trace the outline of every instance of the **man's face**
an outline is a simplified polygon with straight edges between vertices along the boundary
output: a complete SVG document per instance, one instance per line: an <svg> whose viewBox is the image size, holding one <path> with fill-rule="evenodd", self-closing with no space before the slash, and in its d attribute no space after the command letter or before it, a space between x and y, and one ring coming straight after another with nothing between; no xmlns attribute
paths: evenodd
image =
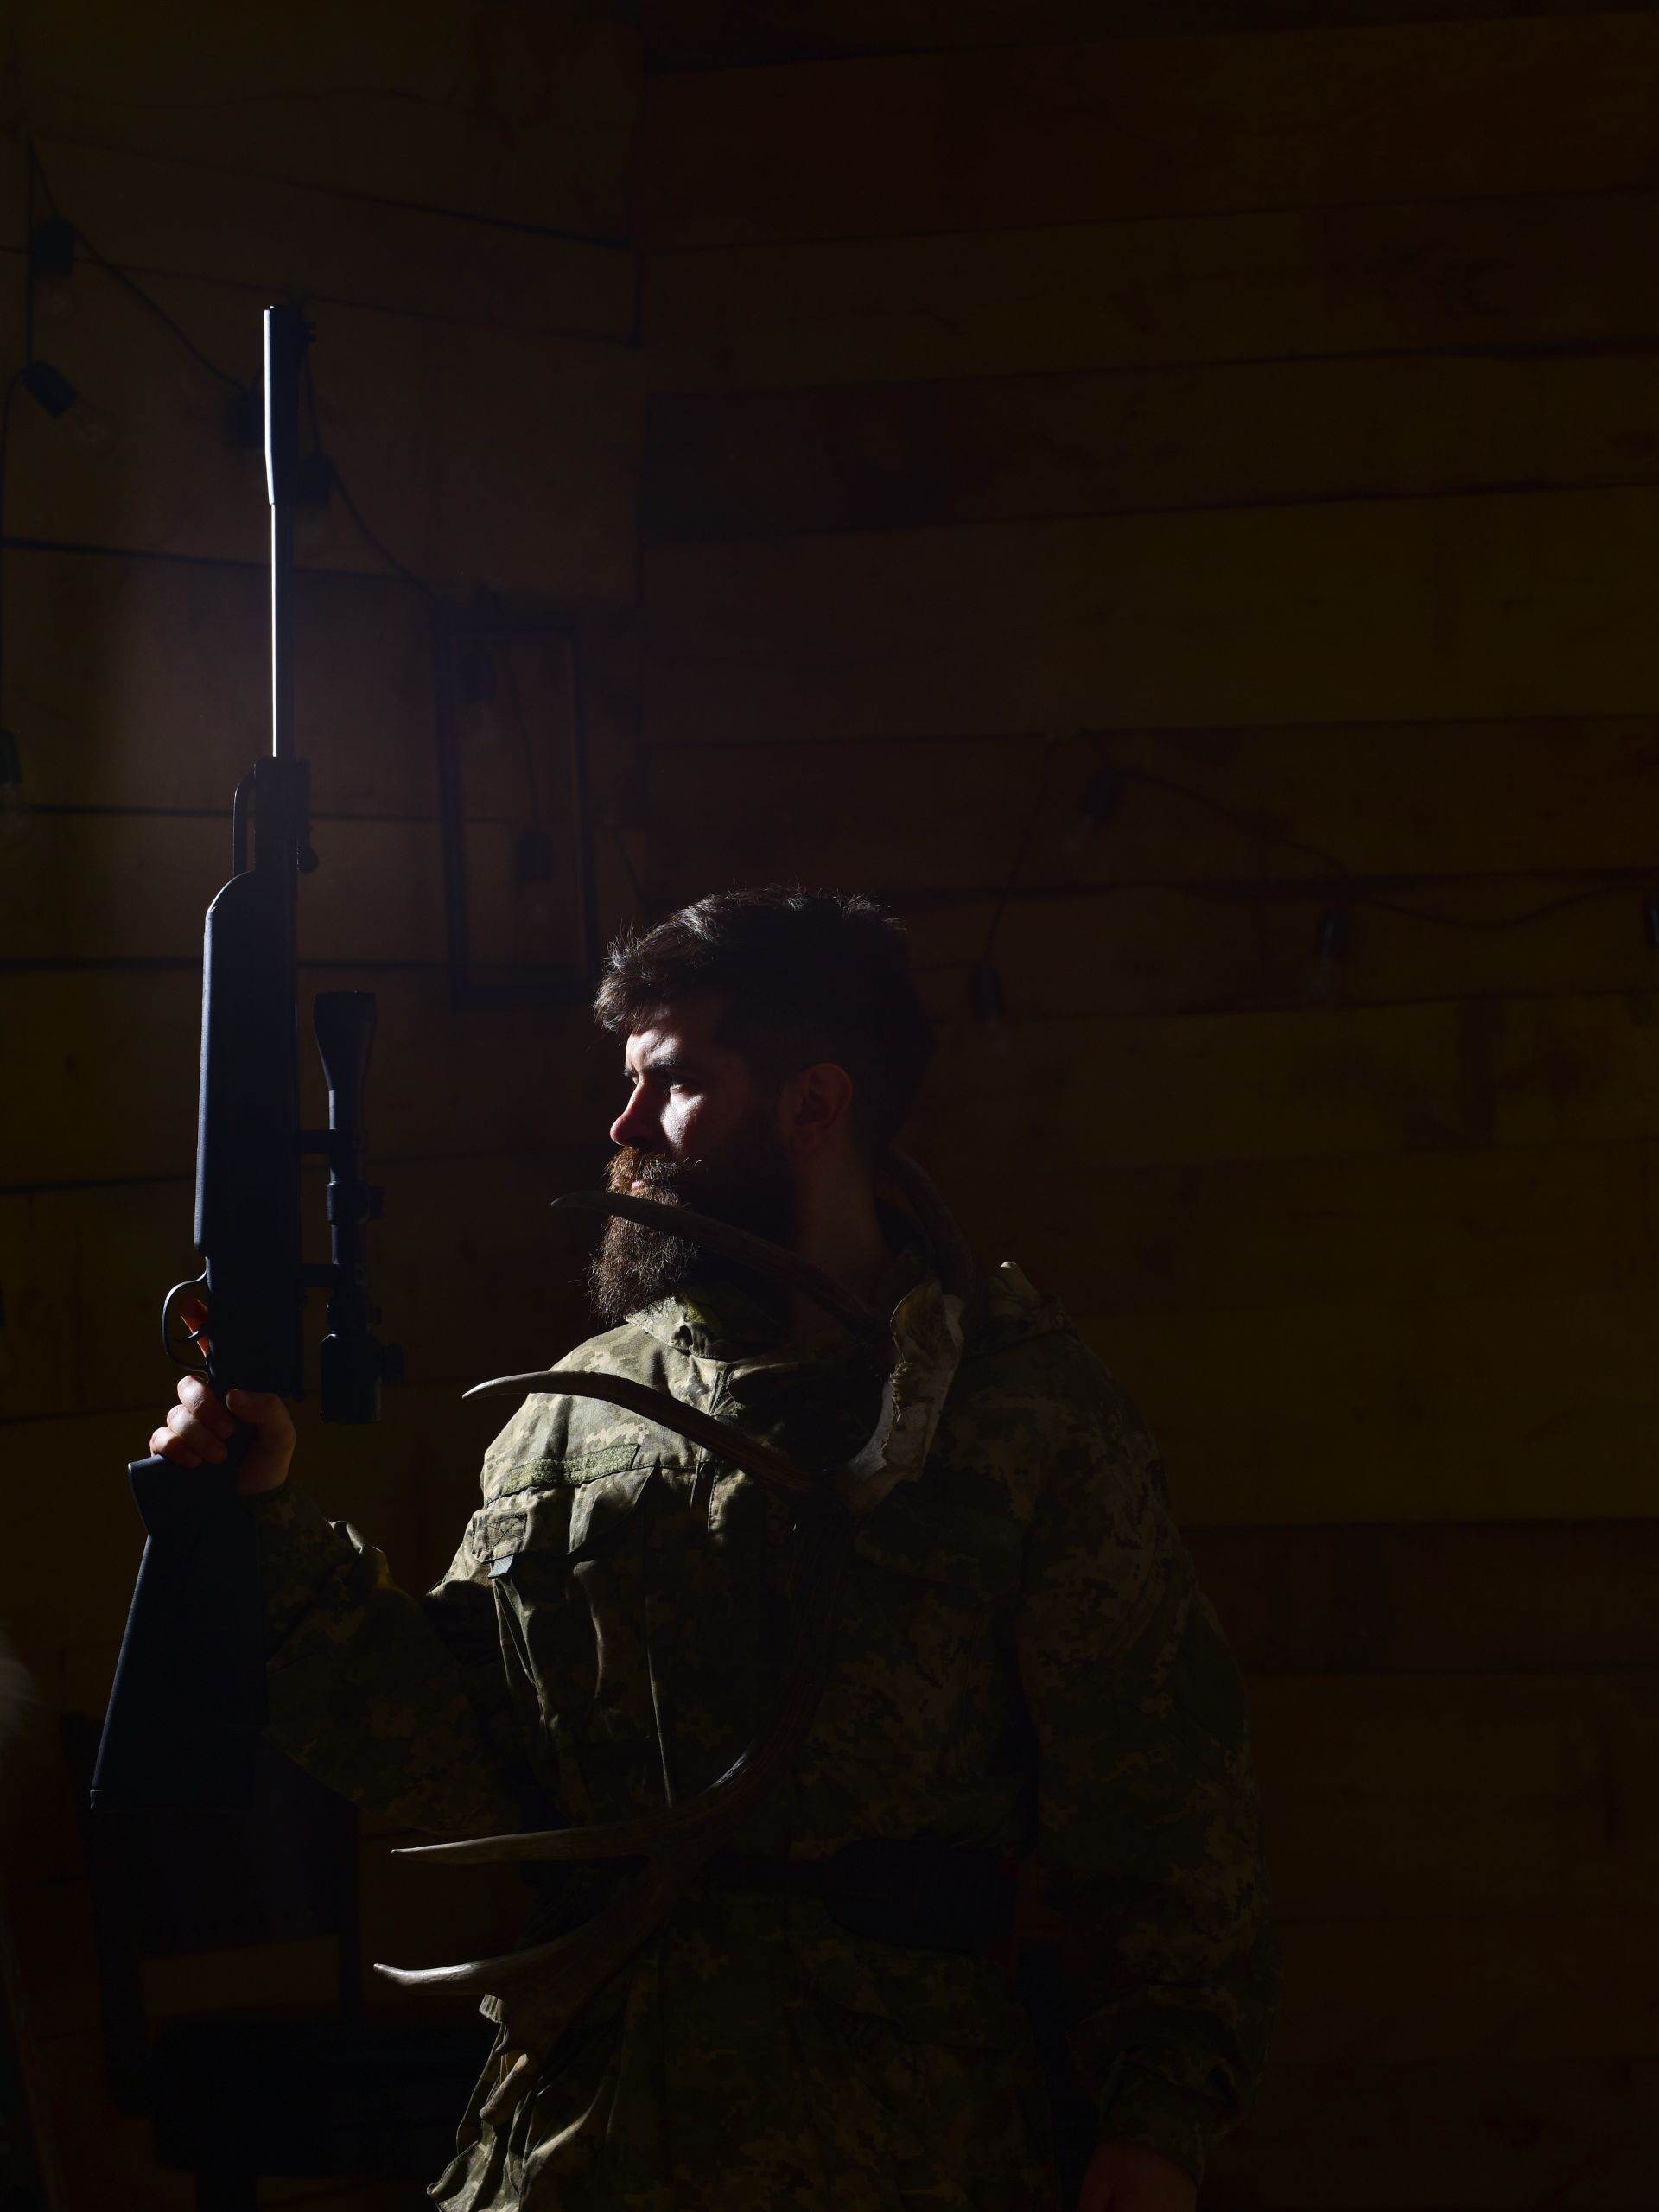
<svg viewBox="0 0 1659 2212"><path fill-rule="evenodd" d="M628 1100L609 1131L619 1149L607 1167L607 1185L613 1192L687 1205L785 1245L792 1243L796 1229L794 1180L778 1128L778 1098L760 1090L742 1053L715 1040L722 1001L714 994L698 994L660 1010L626 1039L624 1076ZM632 1312L691 1284L733 1276L752 1286L756 1279L689 1242L617 1217L607 1221L589 1271L590 1296L601 1321L614 1326Z"/></svg>

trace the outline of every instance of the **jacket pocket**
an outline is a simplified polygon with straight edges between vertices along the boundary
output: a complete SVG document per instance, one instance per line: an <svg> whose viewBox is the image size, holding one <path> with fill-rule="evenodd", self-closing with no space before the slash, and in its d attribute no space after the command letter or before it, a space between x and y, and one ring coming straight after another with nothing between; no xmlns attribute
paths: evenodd
<svg viewBox="0 0 1659 2212"><path fill-rule="evenodd" d="M523 1706L532 1711L556 1768L561 1797L578 1821L619 1817L642 1808L638 1797L652 1770L648 1748L653 1738L649 1664L643 1632L643 1548L635 1536L639 1507L657 1471L654 1464L585 1469L576 1462L559 1479L487 1506L474 1516L470 1541L495 1591L504 1656Z"/></svg>

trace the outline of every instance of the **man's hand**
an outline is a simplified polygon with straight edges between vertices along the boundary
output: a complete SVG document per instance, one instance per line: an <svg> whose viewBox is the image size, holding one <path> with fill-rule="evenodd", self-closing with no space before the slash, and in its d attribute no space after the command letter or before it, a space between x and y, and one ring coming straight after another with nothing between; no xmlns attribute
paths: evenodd
<svg viewBox="0 0 1659 2212"><path fill-rule="evenodd" d="M1185 2169L1156 2151L1133 2142L1109 2139L1099 2145L1084 2174L1076 2212L1195 2212L1198 2186Z"/></svg>
<svg viewBox="0 0 1659 2212"><path fill-rule="evenodd" d="M169 1409L163 1424L150 1434L149 1451L188 1468L226 1459L226 1443L238 1421L255 1430L255 1437L238 1471L238 1491L245 1497L276 1489L285 1481L296 1444L296 1433L285 1403L275 1394L230 1390L222 1403L200 1376L187 1374L178 1384L178 1404ZM207 1308L193 1301L180 1301L179 1317L206 1352Z"/></svg>

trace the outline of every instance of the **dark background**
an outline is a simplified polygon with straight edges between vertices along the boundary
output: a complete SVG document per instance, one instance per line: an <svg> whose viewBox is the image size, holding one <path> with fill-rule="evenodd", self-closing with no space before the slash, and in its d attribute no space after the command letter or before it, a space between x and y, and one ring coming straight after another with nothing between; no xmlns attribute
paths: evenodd
<svg viewBox="0 0 1659 2212"><path fill-rule="evenodd" d="M90 1917L54 1714L102 1703L138 1549L122 1471L172 1394L154 1331L160 1291L188 1270L200 912L226 868L229 793L264 738L264 474L231 427L267 299L303 290L316 323L317 431L372 540L339 491L302 523L298 693L322 866L301 893L307 989L362 982L381 994L370 1131L388 1203L377 1283L410 1373L378 1431L303 1429L300 1478L422 1586L450 1556L492 1423L460 1389L552 1357L585 1332L582 1236L544 1203L594 1180L622 1085L581 1007L450 1006L436 807L434 612L577 638L601 931L718 886L785 877L880 893L906 917L943 1048L912 1138L982 1249L1062 1296L1163 1438L1176 1505L1249 1675L1289 1975L1270 2075L1205 2192L1216 2208L1632 2208L1659 2202L1655 1468L1659 1001L1643 901L1659 887L1659 10L1439 5L688 1L645 13L448 0L255 10L26 0L6 34L0 354L22 362L29 172L85 236L68 277L36 278L35 342L99 414L52 422L19 390L8 442L4 714L22 770L0 819L0 1404L6 1519L0 1610L41 1701L7 1770L3 1886L37 2076L71 2207L180 2208L189 2190L102 2101ZM568 734L532 639L450 701L469 778L473 884L491 955L528 985L575 951L553 891L513 881L536 759L545 824ZM436 1961L490 1922L484 1887L400 1870L365 1839L367 1955ZM156 2013L327 1989L326 1960L305 1948L153 1977ZM391 2209L419 2190L286 2182L261 2201Z"/></svg>

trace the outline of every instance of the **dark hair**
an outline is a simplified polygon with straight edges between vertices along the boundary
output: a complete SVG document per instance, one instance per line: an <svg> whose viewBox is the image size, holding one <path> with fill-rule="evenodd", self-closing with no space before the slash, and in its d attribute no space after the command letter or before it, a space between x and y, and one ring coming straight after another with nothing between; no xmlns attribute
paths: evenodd
<svg viewBox="0 0 1659 2212"><path fill-rule="evenodd" d="M892 1141L912 1107L934 1050L934 1029L912 978L904 927L868 897L783 886L716 892L695 901L648 929L626 931L607 950L593 1011L605 1030L622 1034L644 1026L648 1015L696 991L716 991L724 1000L716 1040L742 1052L760 1080L779 1083L815 1060L834 1060L846 1070L855 1087L849 1120L865 1155L873 1160Z"/></svg>

